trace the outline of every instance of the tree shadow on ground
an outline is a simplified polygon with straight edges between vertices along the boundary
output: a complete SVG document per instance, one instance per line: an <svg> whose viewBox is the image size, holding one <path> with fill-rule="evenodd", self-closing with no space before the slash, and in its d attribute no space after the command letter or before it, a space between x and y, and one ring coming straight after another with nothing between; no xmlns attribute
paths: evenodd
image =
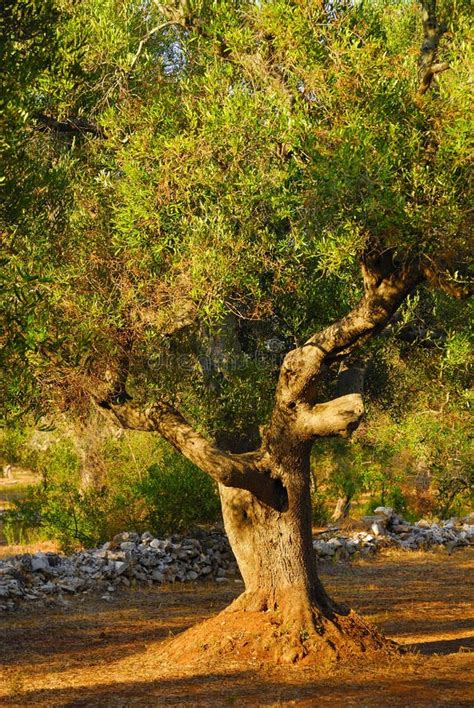
<svg viewBox="0 0 474 708"><path fill-rule="evenodd" d="M352 675L327 677L303 682L296 680L263 680L256 672L247 671L230 674L215 673L191 677L162 679L146 681L131 681L94 686L81 686L20 693L16 698L19 705L38 704L54 706L84 707L88 706L175 705L223 706L234 705L273 705L288 701L312 705L330 704L335 705L414 705L450 705L449 693L454 691L455 705L469 705L468 699L464 700L460 694L468 696L471 685L466 681L442 678L437 681L425 682L418 676L412 676L394 681L391 675L374 675L372 679L365 673L358 678ZM0 705L11 705L11 703L0 700Z"/></svg>
<svg viewBox="0 0 474 708"><path fill-rule="evenodd" d="M367 660L351 672L341 670L324 677L303 670L262 668L234 663L227 672L224 665L212 666L211 673L192 676L174 669L171 677L155 658L165 639L214 614L230 602L241 588L200 583L170 588L157 587L117 592L112 603L108 604L93 596L72 599L68 609L34 607L4 616L1 621L0 662L4 670L0 685L0 705L128 706L133 705L271 705L293 701L300 705L427 705L472 705L473 688L468 667L474 660L470 603L474 598L467 582L473 555L466 552L461 558L415 556L404 559L382 557L350 566L335 564L321 573L331 594L346 601L419 656L409 655L382 669L375 660Z"/></svg>
<svg viewBox="0 0 474 708"><path fill-rule="evenodd" d="M429 656L429 655L438 654L445 655L459 653L467 653L474 652L474 636L469 636L467 637L445 640L422 642L405 645L406 648L414 652Z"/></svg>

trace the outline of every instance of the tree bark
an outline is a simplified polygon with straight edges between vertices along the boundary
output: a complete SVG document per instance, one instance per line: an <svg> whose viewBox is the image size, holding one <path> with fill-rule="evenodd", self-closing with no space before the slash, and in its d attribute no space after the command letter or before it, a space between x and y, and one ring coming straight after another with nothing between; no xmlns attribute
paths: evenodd
<svg viewBox="0 0 474 708"><path fill-rule="evenodd" d="M280 474L288 493L288 510L281 512L269 508L247 492L220 486L224 523L227 534L238 563L245 585L245 591L235 604L235 608L252 611L281 611L287 616L291 613L309 613L315 610L329 616L335 609L318 578L312 544L309 463L309 451L305 445L303 449L288 451L278 459L272 460L275 467L274 474Z"/></svg>
<svg viewBox="0 0 474 708"><path fill-rule="evenodd" d="M331 521L337 522L341 521L347 518L350 512L352 496L350 494L346 494L346 495L337 499L336 505L333 513L331 517Z"/></svg>
<svg viewBox="0 0 474 708"><path fill-rule="evenodd" d="M446 24L438 22L436 14L436 0L422 0L423 26L424 40L421 49L419 61L419 80L418 95L423 96L429 89L435 76L440 73L450 68L448 62L437 62L438 47L442 36L446 33L447 29Z"/></svg>
<svg viewBox="0 0 474 708"><path fill-rule="evenodd" d="M273 663L305 663L321 667L362 654L366 657L375 651L379 656L397 651L397 647L349 608L335 603L327 594L318 576L312 542L309 473L309 444L290 447L286 439L267 461L273 467L273 474L281 476L288 493L288 510L280 511L270 508L247 491L219 485L225 528L243 578L245 590L228 608L215 617L188 630L165 646L159 657L160 661L176 666L186 656L185 665L202 669L203 662L209 666L222 662L227 655L238 655L240 661L269 661Z"/></svg>
<svg viewBox="0 0 474 708"><path fill-rule="evenodd" d="M259 632L245 641L253 645L264 637L267 649L273 645L272 658L295 661L311 655L318 661L323 657L337 658L348 652L385 648L389 645L374 628L369 627L354 613L338 605L329 598L318 577L312 543L309 461L312 442L317 436L346 435L356 428L363 414L362 375L345 375L336 398L322 403L317 401L319 377L322 367L344 358L388 323L391 316L422 278L418 264L397 264L392 253L375 250L365 255L363 266L365 293L358 305L345 317L311 338L302 346L288 353L283 362L275 395L274 410L267 427L263 429L258 450L240 453L229 452L223 438L220 444L211 443L168 404L159 402L145 409L137 408L124 394L118 402L116 394L100 403L122 426L158 432L181 452L219 483L225 527L245 584L245 591L230 607L226 616L245 633L249 629L248 613L253 613L250 623L259 625ZM189 651L188 643L207 646L206 633L221 632L218 627L204 625L173 644L170 656ZM274 624L281 627L275 636Z"/></svg>

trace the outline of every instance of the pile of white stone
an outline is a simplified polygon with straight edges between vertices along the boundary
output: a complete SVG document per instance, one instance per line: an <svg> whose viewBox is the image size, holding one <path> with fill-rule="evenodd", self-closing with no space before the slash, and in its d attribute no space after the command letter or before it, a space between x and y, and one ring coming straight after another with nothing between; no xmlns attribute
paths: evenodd
<svg viewBox="0 0 474 708"><path fill-rule="evenodd" d="M218 583L224 583L237 574L237 565L225 535L218 531L204 532L200 531L192 538L174 536L160 540L147 531L141 535L133 532L123 532L100 548L87 550L66 556L51 552L19 555L0 561L0 611L14 609L21 601L38 601L50 604L67 604L67 597L74 594L100 591L102 599L110 601L117 588L141 583L148 584L193 581L204 578L213 579Z"/></svg>
<svg viewBox="0 0 474 708"><path fill-rule="evenodd" d="M154 538L150 533L123 532L100 548L87 550L66 556L51 552L19 555L0 561L0 611L15 609L23 601L67 605L67 596L97 592L104 601L111 601L117 588L130 586L138 583L148 585L209 579L219 583L240 582L237 565L225 535L219 531L198 531L191 537ZM318 535L313 543L317 557L323 560L344 560L371 555L383 547L394 546L408 550L427 549L441 545L451 552L454 548L474 544L474 514L461 520L455 519L437 523L422 520L414 524L407 523L390 508L382 507L375 510L374 515L363 520L366 530L344 533L334 528Z"/></svg>
<svg viewBox="0 0 474 708"><path fill-rule="evenodd" d="M341 534L335 527L319 535L312 543L317 556L322 559L331 559L344 560L353 557L370 555L385 547L396 547L406 550L428 550L435 547L443 547L449 552L460 547L474 545L474 514L458 519L436 522L423 519L413 524L408 523L390 507L378 507L372 516L363 517L362 523L364 530Z"/></svg>

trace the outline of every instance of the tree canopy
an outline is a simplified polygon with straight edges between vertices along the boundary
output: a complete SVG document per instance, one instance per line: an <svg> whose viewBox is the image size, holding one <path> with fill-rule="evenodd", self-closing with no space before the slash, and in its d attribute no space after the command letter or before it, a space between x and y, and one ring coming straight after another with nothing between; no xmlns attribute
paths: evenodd
<svg viewBox="0 0 474 708"><path fill-rule="evenodd" d="M115 378L127 357L128 385L134 397L147 402L163 394L214 433L219 416L238 429L251 417L263 422L269 413L280 351L287 351L349 310L361 296L360 257L370 242L406 261L420 260L428 280L459 291L464 288L469 241L469 3L447 0L436 5L441 28L436 62L442 71L425 93L419 57L424 32L421 3L404 0L361 2L214 2L194 0L165 3L128 0L50 0L39 5L32 0L9 0L2 8L3 49L2 140L4 159L2 222L4 259L3 298L7 416L50 409L50 405L82 407L87 391L96 391ZM442 356L466 357L466 318L462 307L455 311L443 294L424 294L408 303L410 312L436 323ZM220 375L219 392L206 385L208 368Z"/></svg>
<svg viewBox="0 0 474 708"><path fill-rule="evenodd" d="M2 223L5 235L3 363L7 371L6 416L54 414L58 409L86 419L91 402L124 428L158 433L218 484L225 528L246 588L230 607L242 646L264 645L268 655L293 663L306 657L318 664L369 651L393 651L393 646L356 614L329 597L318 576L312 545L311 452L318 438L347 436L359 427L364 413L363 378L367 372L374 417L383 425L364 441L378 446L380 466L394 454L400 433L410 439L422 464L425 447L440 466L456 470L468 455L464 442L469 325L464 304L455 309L447 296L467 296L470 239L469 162L469 6L457 0L290 1L148 0L50 0L39 8L34 0L9 0L3 11L5 82L3 110L5 166ZM220 634L225 617L191 631L191 644L204 652L209 633ZM188 641L186 634L169 645L167 657L181 656ZM254 613L256 631L247 642L250 612ZM343 474L345 452L332 447ZM345 496L360 471L353 463ZM457 448L445 455L447 437ZM353 461L365 453L354 446Z"/></svg>

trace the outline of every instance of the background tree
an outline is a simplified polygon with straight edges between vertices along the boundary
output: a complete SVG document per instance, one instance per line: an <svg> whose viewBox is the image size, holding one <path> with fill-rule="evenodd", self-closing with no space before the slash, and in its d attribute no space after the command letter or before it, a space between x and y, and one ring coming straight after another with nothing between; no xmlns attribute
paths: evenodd
<svg viewBox="0 0 474 708"><path fill-rule="evenodd" d="M318 579L312 556L309 463L314 438L350 434L364 414L360 380L337 376L338 368L385 328L393 316L425 282L457 295L465 294L464 266L468 249L467 74L468 4L426 2L316 3L312 2L148 3L87 0L54 5L57 33L39 32L55 57L54 63L39 64L11 100L27 107L23 124L11 128L3 217L7 257L5 351L10 416L29 408L50 412L59 407L85 414L91 398L125 427L157 432L219 483L225 524L247 588L232 610L256 613L274 644L274 623L286 626L275 643L289 661L308 654L331 656L357 647L383 644L378 634L327 596ZM6 65L12 66L25 37L16 37L7 48ZM445 295L428 296L434 310Z"/></svg>

